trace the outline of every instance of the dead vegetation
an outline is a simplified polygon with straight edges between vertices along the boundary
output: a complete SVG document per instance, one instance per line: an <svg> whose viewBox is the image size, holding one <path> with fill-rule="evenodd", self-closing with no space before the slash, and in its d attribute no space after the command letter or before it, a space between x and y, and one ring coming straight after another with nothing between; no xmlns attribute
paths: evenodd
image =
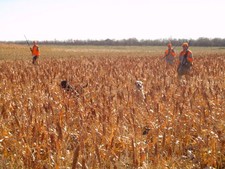
<svg viewBox="0 0 225 169"><path fill-rule="evenodd" d="M66 59L49 59L41 60L39 65L33 66L29 60L4 61L0 62L0 146L0 168L91 168L201 168L212 167L222 169L225 165L225 62L225 57L221 55L203 55L195 58L194 75L187 81L178 82L174 67L167 69L157 57L143 56L131 56L124 54L104 57L104 53L100 56L85 56ZM71 93L60 89L60 82L65 79L75 85L89 83L78 98ZM138 104L133 93L135 80L143 81L145 92L145 104ZM142 135L146 127L149 131Z"/></svg>

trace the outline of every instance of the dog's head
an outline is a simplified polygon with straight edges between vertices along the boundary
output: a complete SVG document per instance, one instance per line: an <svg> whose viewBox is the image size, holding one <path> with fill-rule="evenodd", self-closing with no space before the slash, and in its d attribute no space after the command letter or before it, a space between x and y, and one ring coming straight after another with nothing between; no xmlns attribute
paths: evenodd
<svg viewBox="0 0 225 169"><path fill-rule="evenodd" d="M150 129L148 126L145 126L143 130L143 133L141 134L146 135L149 133Z"/></svg>
<svg viewBox="0 0 225 169"><path fill-rule="evenodd" d="M68 85L68 82L65 80L61 81L61 84L60 84L62 88L66 89Z"/></svg>
<svg viewBox="0 0 225 169"><path fill-rule="evenodd" d="M137 81L136 80L135 85L138 90L142 90L143 88L143 82L141 81Z"/></svg>
<svg viewBox="0 0 225 169"><path fill-rule="evenodd" d="M73 91L73 87L70 86L68 82L69 81L64 80L60 82L62 83L60 84L61 88L62 88L68 91Z"/></svg>

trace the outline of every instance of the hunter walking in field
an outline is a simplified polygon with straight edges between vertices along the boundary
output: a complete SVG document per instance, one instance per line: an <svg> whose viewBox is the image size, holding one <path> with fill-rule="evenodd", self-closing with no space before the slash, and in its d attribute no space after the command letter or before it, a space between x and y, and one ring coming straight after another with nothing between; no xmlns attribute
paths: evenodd
<svg viewBox="0 0 225 169"><path fill-rule="evenodd" d="M30 49L32 53L32 58L33 56L32 60L33 59L32 63L35 64L37 63L37 60L40 55L40 51L39 46L38 46L36 41L33 41L33 47L31 48Z"/></svg>
<svg viewBox="0 0 225 169"><path fill-rule="evenodd" d="M190 52L188 43L183 43L182 45L183 49L180 53L179 58L179 64L177 70L179 79L182 75L186 75L190 73L191 68L193 64L193 55L191 51Z"/></svg>
<svg viewBox="0 0 225 169"><path fill-rule="evenodd" d="M164 55L163 58L165 58L167 64L172 65L174 64L174 60L176 56L176 54L173 48L172 49L172 44L170 43L166 46L168 46L168 49L166 50Z"/></svg>

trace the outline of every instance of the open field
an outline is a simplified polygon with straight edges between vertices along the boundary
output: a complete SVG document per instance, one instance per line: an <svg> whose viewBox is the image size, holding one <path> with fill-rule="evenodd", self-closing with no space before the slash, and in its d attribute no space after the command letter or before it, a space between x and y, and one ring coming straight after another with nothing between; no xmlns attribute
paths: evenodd
<svg viewBox="0 0 225 169"><path fill-rule="evenodd" d="M39 65L32 65L30 52L27 46L11 44L0 44L0 151L0 168L30 168L34 169L47 168L63 169L72 168L89 168L93 169L104 168L127 168L160 169L168 168L187 169L212 167L220 169L225 168L225 48L205 48L191 47L195 60L192 76L178 81L176 73L176 67L166 67L164 63L160 58L163 54L166 47L115 47L81 46L40 46L41 54ZM70 84L76 86L88 84L88 86L81 91L79 96L61 89L59 85L64 78L68 80ZM143 103L136 96L134 83L137 79L143 81L146 99ZM144 135L145 128L151 129ZM177 47L177 53L182 49Z"/></svg>

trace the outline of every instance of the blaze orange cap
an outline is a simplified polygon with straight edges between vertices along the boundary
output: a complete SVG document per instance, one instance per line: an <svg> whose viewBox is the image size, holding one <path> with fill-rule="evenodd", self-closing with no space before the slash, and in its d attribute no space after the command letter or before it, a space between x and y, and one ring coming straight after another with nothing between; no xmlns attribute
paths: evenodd
<svg viewBox="0 0 225 169"><path fill-rule="evenodd" d="M182 44L182 47L188 47L189 46L187 42L186 42Z"/></svg>

